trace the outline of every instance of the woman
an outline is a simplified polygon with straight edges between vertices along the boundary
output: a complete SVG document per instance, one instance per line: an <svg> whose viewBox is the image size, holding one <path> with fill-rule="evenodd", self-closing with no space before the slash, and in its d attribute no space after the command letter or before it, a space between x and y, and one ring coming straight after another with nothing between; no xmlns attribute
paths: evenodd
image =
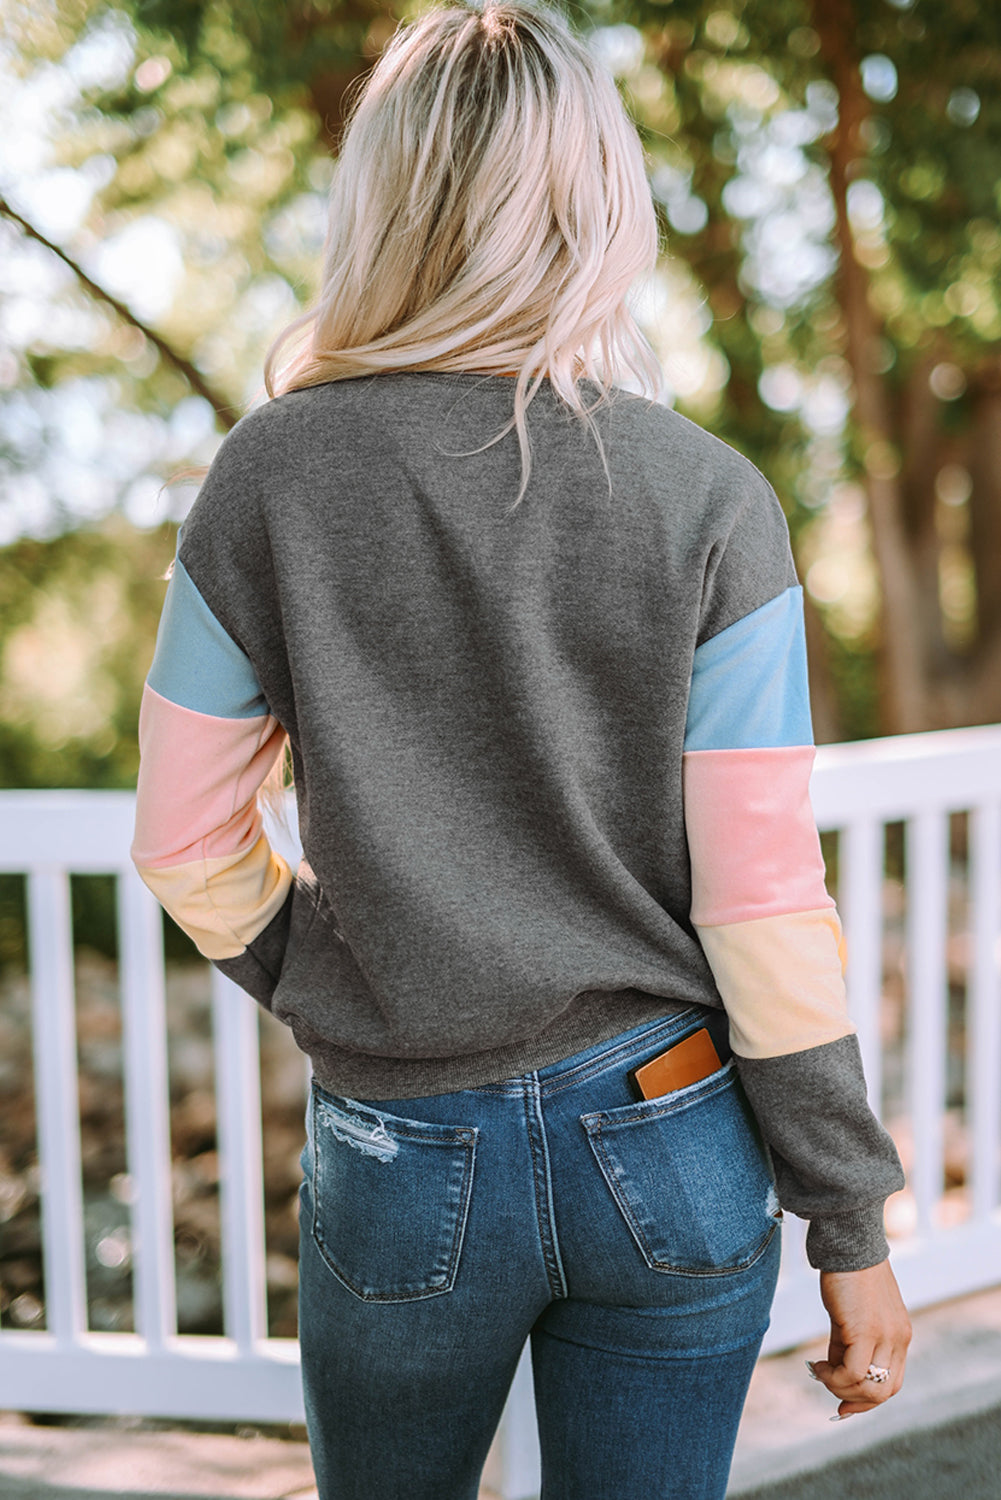
<svg viewBox="0 0 1001 1500"><path fill-rule="evenodd" d="M270 401L247 414L222 444L182 532L143 708L135 859L146 882L208 957L289 1026L314 1067L300 1195L300 1343L308 1429L322 1500L467 1500L476 1484L524 1341L531 1338L547 1500L693 1500L723 1496L738 1420L775 1287L782 1206L811 1220L807 1244L833 1324L828 1359L815 1368L844 1415L870 1409L900 1388L910 1329L887 1260L881 1205L903 1182L894 1146L869 1111L807 785L812 757L801 606L783 515L769 486L743 458L669 410L614 383L656 391L657 364L626 310L626 291L657 257L656 223L638 139L609 77L555 12L506 1L435 9L398 31L359 96L337 165L318 306L279 338L265 365ZM289 739L305 858L294 877L264 836L256 797ZM299 333L305 341L276 379L277 355ZM644 1085L635 1070L659 1058L660 1076Z"/></svg>

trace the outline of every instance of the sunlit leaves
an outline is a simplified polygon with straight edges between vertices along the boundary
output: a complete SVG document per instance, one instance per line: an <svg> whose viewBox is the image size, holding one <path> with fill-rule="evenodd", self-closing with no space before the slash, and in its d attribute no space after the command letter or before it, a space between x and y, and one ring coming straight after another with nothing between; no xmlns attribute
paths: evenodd
<svg viewBox="0 0 1001 1500"><path fill-rule="evenodd" d="M895 98L898 90L898 76L896 67L891 58L880 52L863 57L859 65L863 89L870 99L878 103L886 103Z"/></svg>

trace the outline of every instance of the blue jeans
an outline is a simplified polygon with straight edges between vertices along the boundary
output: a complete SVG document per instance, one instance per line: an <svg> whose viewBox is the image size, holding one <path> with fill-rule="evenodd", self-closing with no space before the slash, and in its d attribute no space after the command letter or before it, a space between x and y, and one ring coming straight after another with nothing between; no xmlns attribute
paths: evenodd
<svg viewBox="0 0 1001 1500"><path fill-rule="evenodd" d="M728 1053L725 1015L693 1006L525 1075L443 1096L360 1102L333 1096L312 1082L300 1194L299 1334L307 1428L321 1500L473 1500L522 1347L530 1337L543 1468L543 1500L716 1500L724 1495L741 1408L768 1319L778 1269L780 1220L769 1164ZM653 1101L634 1102L625 1073L705 1023L725 1064L703 1081Z"/></svg>

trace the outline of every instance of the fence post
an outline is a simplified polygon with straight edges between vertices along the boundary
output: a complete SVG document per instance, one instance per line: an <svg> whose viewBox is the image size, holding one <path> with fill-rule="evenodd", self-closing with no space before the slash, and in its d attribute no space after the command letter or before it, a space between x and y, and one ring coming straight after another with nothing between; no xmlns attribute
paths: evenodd
<svg viewBox="0 0 1001 1500"><path fill-rule="evenodd" d="M224 1322L227 1335L235 1340L239 1353L252 1354L259 1341L267 1337L267 1324L259 1035L259 1015L256 1002L216 969L212 978L214 1051L216 1070L217 1125L220 1166L221 1220L223 1259Z"/></svg>
<svg viewBox="0 0 1001 1500"><path fill-rule="evenodd" d="M986 1220L999 1204L999 1154L1001 1150L1001 953L1001 803L993 802L976 807L970 815L970 892L973 905L972 922L973 949L967 1005L967 1088L970 1095L968 1115L970 1126L973 1218Z"/></svg>
<svg viewBox="0 0 1001 1500"><path fill-rule="evenodd" d="M176 1332L176 1297L173 1228L172 1182L162 924L161 910L132 867L122 870L118 883L120 965L120 986L124 1032L125 1110L129 1169L136 1329L152 1349L161 1349Z"/></svg>
<svg viewBox="0 0 1001 1500"><path fill-rule="evenodd" d="M858 1029L858 1037L865 1070L870 1106L879 1115L881 1098L882 1052L880 1029L880 1005L882 985L882 884L884 859L882 826L872 818L851 821L842 834L839 901L844 919L848 959L846 980L850 1014Z"/></svg>
<svg viewBox="0 0 1001 1500"><path fill-rule="evenodd" d="M75 1345L87 1327L87 1313L74 980L69 876L64 869L38 865L28 877L28 912L38 1144L40 1166L46 1326L60 1345Z"/></svg>
<svg viewBox="0 0 1001 1500"><path fill-rule="evenodd" d="M913 1159L910 1175L916 1203L918 1233L930 1233L933 1228L933 1211L943 1190L943 1113L946 1101L947 1000L946 947L948 887L948 815L938 809L921 811L906 823L907 926L907 987L909 1047L909 1099L913 1138Z"/></svg>

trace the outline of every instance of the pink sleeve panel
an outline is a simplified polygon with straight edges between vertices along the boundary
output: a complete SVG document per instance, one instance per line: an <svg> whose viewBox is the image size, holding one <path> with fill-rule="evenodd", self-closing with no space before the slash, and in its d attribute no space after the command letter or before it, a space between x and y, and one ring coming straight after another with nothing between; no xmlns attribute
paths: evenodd
<svg viewBox="0 0 1001 1500"><path fill-rule="evenodd" d="M801 911L813 911L835 905L826 890L823 858L809 794L809 783L815 751L811 745L778 748L689 751L683 757L685 815L693 878L691 921L701 927L749 921Z"/></svg>
<svg viewBox="0 0 1001 1500"><path fill-rule="evenodd" d="M225 857L250 851L261 835L262 825L256 795L281 750L284 733L274 716L221 719L173 704L146 685L143 695L139 729L141 760L138 782L136 828L132 854L136 864L146 869L166 868L200 859Z"/></svg>

